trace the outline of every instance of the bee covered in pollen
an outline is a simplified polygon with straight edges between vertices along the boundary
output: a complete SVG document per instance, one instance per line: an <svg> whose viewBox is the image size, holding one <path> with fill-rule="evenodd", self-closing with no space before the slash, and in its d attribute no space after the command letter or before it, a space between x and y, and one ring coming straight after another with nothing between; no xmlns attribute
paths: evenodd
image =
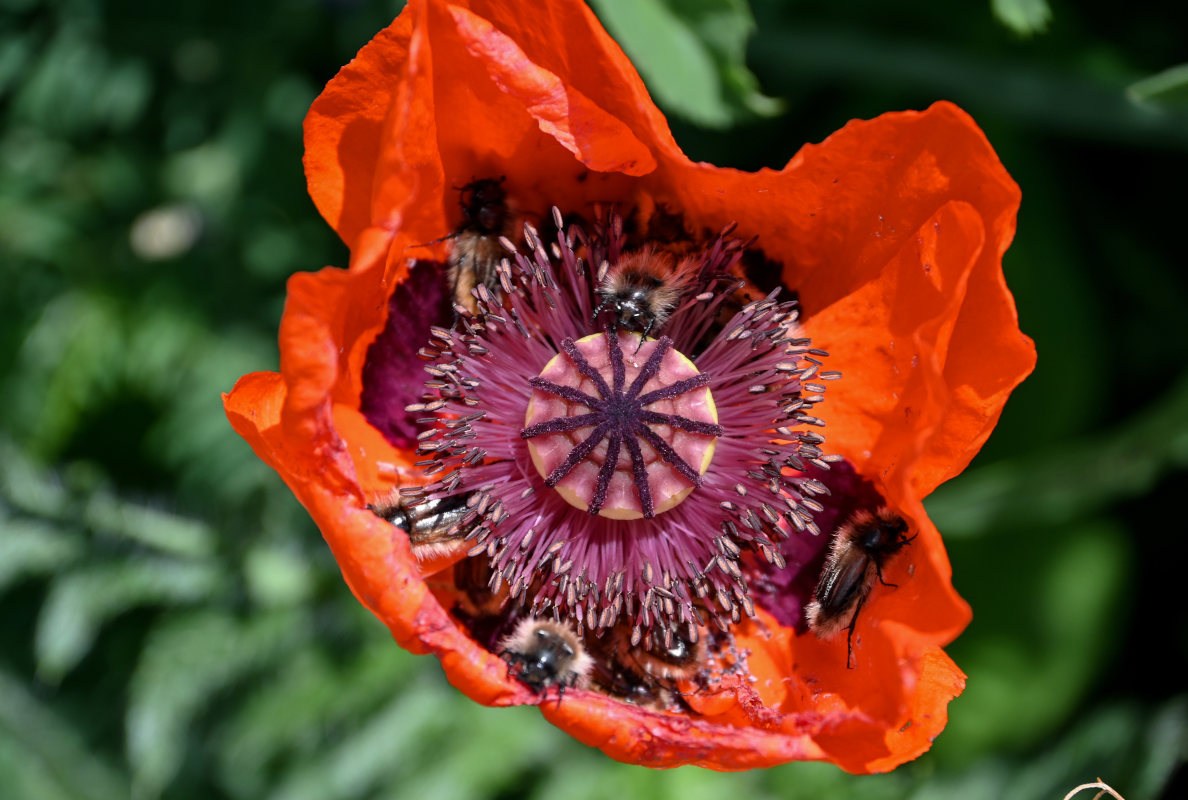
<svg viewBox="0 0 1188 800"><path fill-rule="evenodd" d="M507 253L500 241L502 237L508 236L514 227L514 215L509 208L503 177L474 180L461 188L459 201L463 214L463 221L453 236L453 244L448 259L448 274L455 305L462 305L472 314L478 314L478 303L471 291L481 285L497 295L501 286L498 274L498 266Z"/></svg>
<svg viewBox="0 0 1188 800"><path fill-rule="evenodd" d="M513 632L500 643L498 654L509 664L509 672L539 695L555 685L558 689L558 701L566 688L584 687L593 663L574 630L560 622L527 617L519 622Z"/></svg>
<svg viewBox="0 0 1188 800"><path fill-rule="evenodd" d="M836 532L820 579L814 592L813 599L806 608L806 619L809 627L819 638L828 639L847 628L847 667L851 667L854 634L859 612L868 598L876 580L885 586L894 587L883 579L883 567L916 536L906 537L908 525L902 517L884 507L874 512L863 510L855 512Z"/></svg>
<svg viewBox="0 0 1188 800"><path fill-rule="evenodd" d="M438 499L422 499L420 494L403 494L397 489L393 489L388 495L367 506L370 511L407 533L414 555L421 561L431 560L461 548L472 527L472 523L478 519L478 512L470 506L470 495L460 494Z"/></svg>
<svg viewBox="0 0 1188 800"><path fill-rule="evenodd" d="M625 256L612 265L604 264L599 273L595 294L600 303L592 314L595 319L602 311L610 309L617 327L639 333L646 339L651 332L662 327L668 319L691 281L695 263L694 259L684 259L676 266L669 254L645 248L637 252Z"/></svg>

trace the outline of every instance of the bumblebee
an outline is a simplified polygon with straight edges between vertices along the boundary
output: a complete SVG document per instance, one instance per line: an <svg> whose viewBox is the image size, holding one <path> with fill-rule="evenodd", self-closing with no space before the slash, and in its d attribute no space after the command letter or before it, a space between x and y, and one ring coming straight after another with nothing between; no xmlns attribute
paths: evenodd
<svg viewBox="0 0 1188 800"><path fill-rule="evenodd" d="M539 695L555 685L558 689L558 703L566 688L584 687L593 663L575 631L562 623L528 617L522 620L500 645L499 655L509 664L509 672Z"/></svg>
<svg viewBox="0 0 1188 800"><path fill-rule="evenodd" d="M610 310L616 327L640 333L644 339L654 330L661 328L668 319L688 285L693 265L692 260L686 260L675 266L671 256L646 248L626 256L607 268L599 278L595 293L599 303L592 315L595 319L605 310Z"/></svg>
<svg viewBox="0 0 1188 800"><path fill-rule="evenodd" d="M499 240L512 232L515 216L510 212L503 183L504 177L475 180L461 188L459 201L463 214L463 221L453 235L453 245L448 258L448 275L455 303L464 307L472 314L478 314L478 303L471 291L481 284L498 297L501 285L498 276L498 266L507 254Z"/></svg>
<svg viewBox="0 0 1188 800"><path fill-rule="evenodd" d="M478 514L468 505L469 495L461 494L438 499L414 500L400 495L399 490L394 490L384 498L367 506L369 510L407 533L414 555L422 561L440 556L460 546L470 531L472 523L478 520Z"/></svg>
<svg viewBox="0 0 1188 800"><path fill-rule="evenodd" d="M847 628L847 668L852 667L853 637L859 613L868 598L876 580L885 586L894 587L883 579L883 569L890 560L916 536L907 537L908 525L903 518L884 507L874 512L863 510L856 512L835 532L822 574L814 593L814 598L806 608L806 620L810 629L820 638L828 639Z"/></svg>

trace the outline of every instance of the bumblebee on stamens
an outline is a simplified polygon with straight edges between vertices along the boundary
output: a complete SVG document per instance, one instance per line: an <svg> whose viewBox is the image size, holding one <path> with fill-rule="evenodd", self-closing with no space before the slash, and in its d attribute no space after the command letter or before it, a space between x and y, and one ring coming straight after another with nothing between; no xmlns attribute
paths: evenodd
<svg viewBox="0 0 1188 800"><path fill-rule="evenodd" d="M597 689L637 706L658 711L664 711L683 706L681 686L683 681L695 680L699 685L706 677L707 649L703 640L694 641L673 632L667 645L662 634L657 633L655 638L645 635L632 645L633 632L631 626L618 626L600 634L589 632L584 640L593 661L590 683Z"/></svg>
<svg viewBox="0 0 1188 800"><path fill-rule="evenodd" d="M806 619L809 627L819 638L828 639L847 628L847 667L852 669L853 637L859 612L868 598L876 580L885 586L895 587L884 580L882 570L895 554L916 537L905 537L909 527L903 518L884 507L872 513L866 510L855 512L835 533L827 559L812 602L806 607Z"/></svg>
<svg viewBox="0 0 1188 800"><path fill-rule="evenodd" d="M668 631L668 635L648 634L638 644L632 645L630 636L616 636L614 642L616 661L640 676L654 679L663 686L673 686L677 681L693 679L702 671L706 648L700 637L692 641L676 631Z"/></svg>
<svg viewBox="0 0 1188 800"><path fill-rule="evenodd" d="M455 304L462 305L473 314L478 314L477 300L471 292L480 283L497 296L501 289L497 270L501 261L507 254L499 240L512 232L514 216L509 209L506 192L502 185L504 180L502 176L496 179L488 178L475 180L461 187L459 201L463 214L463 221L452 237L453 243L448 260L448 274Z"/></svg>
<svg viewBox="0 0 1188 800"><path fill-rule="evenodd" d="M600 301L593 313L594 319L607 308L612 312L615 325L619 328L640 333L644 339L653 331L662 327L676 306L688 284L694 264L691 260L685 260L674 266L672 256L645 248L637 252L623 257L616 263L605 267L604 273L599 275L599 281L595 292Z"/></svg>
<svg viewBox="0 0 1188 800"><path fill-rule="evenodd" d="M566 688L584 687L593 662L585 651L576 632L566 625L558 622L528 617L522 620L511 634L500 643L499 655L509 664L509 672L539 695L555 685L558 689L558 703Z"/></svg>
<svg viewBox="0 0 1188 800"><path fill-rule="evenodd" d="M429 560L461 548L473 522L478 519L478 515L468 504L469 494L460 494L438 499L423 499L403 496L395 489L385 497L367 506L369 510L407 533L414 554L420 562Z"/></svg>
<svg viewBox="0 0 1188 800"><path fill-rule="evenodd" d="M504 624L504 611L510 600L508 588L505 583L498 591L492 591L491 582L493 572L489 558L475 556L462 559L455 563L453 569L454 585L459 594L454 611L472 620L499 620L492 626L492 630L502 628ZM496 639L484 636L483 640L490 643ZM477 632L472 631L478 640Z"/></svg>

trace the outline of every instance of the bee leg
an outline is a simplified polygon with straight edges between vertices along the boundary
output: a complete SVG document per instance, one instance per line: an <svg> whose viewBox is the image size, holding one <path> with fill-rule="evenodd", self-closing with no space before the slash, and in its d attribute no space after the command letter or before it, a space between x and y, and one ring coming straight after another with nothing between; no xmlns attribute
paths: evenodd
<svg viewBox="0 0 1188 800"><path fill-rule="evenodd" d="M591 323L596 322L598 316L611 302L611 297L604 297L601 303L596 307L591 316Z"/></svg>
<svg viewBox="0 0 1188 800"><path fill-rule="evenodd" d="M572 688L576 683L578 675L574 674L570 674L560 680L557 685L557 708L559 708L566 688Z"/></svg>
<svg viewBox="0 0 1188 800"><path fill-rule="evenodd" d="M651 317L642 332L640 339L635 351L637 353L655 325L655 318Z"/></svg>
<svg viewBox="0 0 1188 800"><path fill-rule="evenodd" d="M856 607L848 627L847 640L847 669L853 669L852 659L853 651L853 637L859 613L866 600L866 596L864 596L857 602Z"/></svg>
<svg viewBox="0 0 1188 800"><path fill-rule="evenodd" d="M882 575L880 566L876 564L876 574L880 583L885 586L892 588L898 588L898 584L889 583L885 581Z"/></svg>
<svg viewBox="0 0 1188 800"><path fill-rule="evenodd" d="M523 664L523 658L517 653L512 652L508 650L504 650L497 655L507 663L507 676L509 679L513 677L513 673Z"/></svg>

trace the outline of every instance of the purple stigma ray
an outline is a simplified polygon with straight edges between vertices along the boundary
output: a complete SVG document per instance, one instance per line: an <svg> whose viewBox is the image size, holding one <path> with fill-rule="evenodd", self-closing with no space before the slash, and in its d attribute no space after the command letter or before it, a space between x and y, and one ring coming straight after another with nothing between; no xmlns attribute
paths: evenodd
<svg viewBox="0 0 1188 800"><path fill-rule="evenodd" d="M641 424L636 429L637 434L642 437L657 450L661 457L697 487L700 487L702 482L701 475L696 471L666 442L650 429Z"/></svg>
<svg viewBox="0 0 1188 800"><path fill-rule="evenodd" d="M624 359L617 333L608 328L605 337L612 376L611 386L577 348L573 338L562 340L561 348L580 374L591 381L602 397L598 399L579 390L535 376L529 382L534 388L591 409L590 413L573 416L558 417L520 429L520 437L524 439L594 427L590 435L571 450L563 462L547 476L544 483L552 489L594 451L604 438L608 440L607 452L597 475L593 495L587 510L596 516L604 506L622 448L625 443L631 460L633 482L636 487L644 518L654 519L655 508L649 485L646 465L639 439L643 439L656 450L659 456L695 487L703 485L701 475L647 425L662 425L700 435L719 436L725 431L721 425L689 419L683 416L650 411L645 406L709 386L710 376L701 374L641 395L642 387L659 372L663 358L672 347L672 339L662 337L630 386L624 390L626 380Z"/></svg>
<svg viewBox="0 0 1188 800"><path fill-rule="evenodd" d="M560 385L539 377L535 377L529 380L530 385L568 401L581 404L595 410L601 410L605 408L606 403L577 389Z"/></svg>
<svg viewBox="0 0 1188 800"><path fill-rule="evenodd" d="M709 375L703 373L677 382L640 396L638 400L641 405L648 405L664 399L670 399L698 388L706 386L710 383Z"/></svg>
<svg viewBox="0 0 1188 800"><path fill-rule="evenodd" d="M645 518L651 519L655 516L653 499L652 499L646 473L646 465L637 438L633 436L627 438L627 446L631 456L634 480L639 491L642 510Z"/></svg>
<svg viewBox="0 0 1188 800"><path fill-rule="evenodd" d="M617 339L615 330L609 326L605 329L605 335L608 342L608 352L612 368L613 380L613 389L616 394L621 393L625 380L625 368L622 351L616 340L614 347L609 345L609 343L613 339Z"/></svg>
<svg viewBox="0 0 1188 800"><path fill-rule="evenodd" d="M548 434L567 432L590 426L596 425L601 415L594 413L590 413L569 417L558 417L524 428L520 434L521 438L526 439Z"/></svg>
<svg viewBox="0 0 1188 800"><path fill-rule="evenodd" d="M607 420L600 423L588 437L571 451L564 462L555 469L545 480L546 485L552 488L589 455L605 436L612 426L612 421Z"/></svg>
<svg viewBox="0 0 1188 800"><path fill-rule="evenodd" d="M716 436L721 436L726 431L721 425L694 420L680 415L666 414L642 409L640 413L640 419L645 422L656 424L668 425L688 432Z"/></svg>
<svg viewBox="0 0 1188 800"><path fill-rule="evenodd" d="M604 463L599 471L594 495L588 508L588 512L593 515L597 515L605 502L609 487L610 480L616 467L623 439L621 431L617 429L612 429L608 438L608 447Z"/></svg>
<svg viewBox="0 0 1188 800"><path fill-rule="evenodd" d="M609 399L614 393L606 383L602 375L591 365L577 348L572 338L567 338L561 342L561 348L576 366L580 374L592 381L603 398Z"/></svg>
<svg viewBox="0 0 1188 800"><path fill-rule="evenodd" d="M657 345L625 394L628 399L634 400L647 382L658 372L663 358L672 346L673 342L669 337L665 336L657 340ZM608 336L608 342L613 342L614 349L620 349L616 338Z"/></svg>

